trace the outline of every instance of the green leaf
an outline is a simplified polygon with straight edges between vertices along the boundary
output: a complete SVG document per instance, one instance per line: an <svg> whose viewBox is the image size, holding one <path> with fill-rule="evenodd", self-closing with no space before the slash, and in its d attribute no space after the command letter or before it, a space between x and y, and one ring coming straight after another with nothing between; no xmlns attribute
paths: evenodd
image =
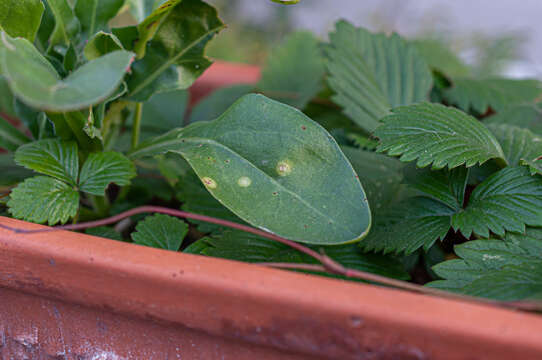
<svg viewBox="0 0 542 360"><path fill-rule="evenodd" d="M442 41L434 39L419 39L412 41L418 52L425 60L430 67L450 76L456 77L457 76L465 76L469 74L470 70L468 66Z"/></svg>
<svg viewBox="0 0 542 360"><path fill-rule="evenodd" d="M106 188L110 183L114 183L120 186L129 185L131 179L136 176L136 172L135 167L132 162L119 152L101 152L90 154L82 167L79 182L79 187L81 191L95 195L104 196Z"/></svg>
<svg viewBox="0 0 542 360"><path fill-rule="evenodd" d="M438 240L443 240L450 228L451 217L455 212L447 206L437 201L424 197L416 197L405 200L387 214L375 219L375 223L373 229L365 239L360 242L360 246L367 251L381 251L385 253L393 252L410 254L422 247L427 250Z"/></svg>
<svg viewBox="0 0 542 360"><path fill-rule="evenodd" d="M29 143L18 148L15 154L15 163L42 174L48 175L72 185L73 186L77 184L79 168L78 152L77 145L73 142L67 142L56 139L46 139Z"/></svg>
<svg viewBox="0 0 542 360"><path fill-rule="evenodd" d="M534 159L542 155L542 136L538 136L528 130L509 125L490 124L488 127L496 137L502 148L509 166L515 166L519 165L521 159Z"/></svg>
<svg viewBox="0 0 542 360"><path fill-rule="evenodd" d="M401 200L405 192L402 172L405 165L396 159L388 157L384 155L343 146L341 149L351 163L354 169L358 175L367 196L372 212L374 218L376 219L378 213L387 208L392 204Z"/></svg>
<svg viewBox="0 0 542 360"><path fill-rule="evenodd" d="M528 160L522 159L520 162L521 165L525 165L528 166L531 175L533 175L537 174L542 175L542 159L538 158L537 158L533 160Z"/></svg>
<svg viewBox="0 0 542 360"><path fill-rule="evenodd" d="M132 67L132 75L128 81L130 99L136 101L145 101L155 93L188 88L195 80L211 63L204 55L205 46L224 25L217 16L215 9L199 0L184 0L176 5L168 6L179 2L173 0L163 4L157 11L166 14L156 22L146 20L140 25L144 27L150 26L149 30L154 36L148 45L145 57L135 62ZM142 31L140 26L140 40L135 49L138 54L138 46L150 35ZM152 14L149 18L154 18Z"/></svg>
<svg viewBox="0 0 542 360"><path fill-rule="evenodd" d="M151 135L155 136L183 125L184 115L188 107L189 95L187 90L177 90L174 91L156 94L151 97L149 101L144 104L143 109L141 125L143 138L147 137Z"/></svg>
<svg viewBox="0 0 542 360"><path fill-rule="evenodd" d="M317 264L316 260L283 244L251 234L236 230L231 230L219 235L203 238L188 247L184 252L248 262L276 262ZM330 257L344 266L350 268L373 273L389 277L406 280L410 277L405 271L401 263L394 258L377 254L371 254L363 253L359 247L353 244L337 246L317 246L321 249Z"/></svg>
<svg viewBox="0 0 542 360"><path fill-rule="evenodd" d="M133 157L156 154L166 151L179 153L188 161L207 188L217 199L239 217L251 224L296 241L320 244L337 244L356 241L364 237L370 227L371 216L364 192L353 169L333 139L323 128L295 109L262 96L250 94L243 97L219 118L211 122L197 122L180 131L172 132L146 144L132 153Z"/></svg>
<svg viewBox="0 0 542 360"><path fill-rule="evenodd" d="M126 0L126 4L129 8L131 14L135 19L139 23L143 21L146 17L150 15L155 7L155 3L160 3L165 1L161 0Z"/></svg>
<svg viewBox="0 0 542 360"><path fill-rule="evenodd" d="M453 80L453 86L444 92L444 96L448 103L456 105L465 111L473 110L480 114L484 114L490 108L498 112L510 106L535 101L542 93L542 83L537 80L523 80L499 78L487 79L457 78Z"/></svg>
<svg viewBox="0 0 542 360"><path fill-rule="evenodd" d="M3 148L9 151L14 151L20 146L30 141L27 137L16 128L12 124L2 117L0 112L0 148Z"/></svg>
<svg viewBox="0 0 542 360"><path fill-rule="evenodd" d="M4 76L0 75L0 112L3 112L5 114L15 116L15 99L10 89L7 81ZM1 72L1 64L0 66L0 74ZM1 47L0 49L1 52ZM1 54L0 57L1 59ZM0 45L1 46L1 42Z"/></svg>
<svg viewBox="0 0 542 360"><path fill-rule="evenodd" d="M383 34L373 34L362 28L357 28L344 21L339 21L336 25L336 31L330 34L330 44L326 49L329 60L327 66L330 76L328 80L329 85L336 94L332 99L344 108L344 112L355 122L368 132L372 132L378 127L380 118L388 114L390 110L395 107L428 100L429 92L432 86L432 78L429 68L421 56L417 52L415 46L407 42L395 33L389 37Z"/></svg>
<svg viewBox="0 0 542 360"><path fill-rule="evenodd" d="M144 57L146 53L146 48L148 43L154 36L164 21L182 0L167 0L162 5L156 8L153 3L152 12L137 26L139 37L134 47L134 51L139 59Z"/></svg>
<svg viewBox="0 0 542 360"><path fill-rule="evenodd" d="M103 227L98 227L86 229L85 233L89 235L101 237L119 241L123 241L121 234L120 234L112 228L111 227L101 226Z"/></svg>
<svg viewBox="0 0 542 360"><path fill-rule="evenodd" d="M27 179L12 190L8 204L9 212L16 218L37 223L43 223L48 222L50 226L59 223L64 223L76 215L79 205L79 193L69 185L59 180L43 176L38 176Z"/></svg>
<svg viewBox="0 0 542 360"><path fill-rule="evenodd" d="M86 59L93 60L110 53L119 50L123 50L123 47L120 41L115 35L107 33L100 31L93 36L88 42L85 46L83 53Z"/></svg>
<svg viewBox="0 0 542 360"><path fill-rule="evenodd" d="M36 35L41 22L42 15L44 11L44 4L39 0L3 0L0 4L0 28L7 32L11 37L23 37L32 42L34 41Z"/></svg>
<svg viewBox="0 0 542 360"><path fill-rule="evenodd" d="M70 5L67 0L47 0L47 3L54 16L55 22L54 29L49 39L50 47L60 44L64 44L67 45L71 43L77 44L77 39L81 26Z"/></svg>
<svg viewBox="0 0 542 360"><path fill-rule="evenodd" d="M507 108L492 116L483 119L485 124L506 124L523 128L527 128L537 135L542 136L542 102L535 104L528 104L512 106Z"/></svg>
<svg viewBox="0 0 542 360"><path fill-rule="evenodd" d="M474 118L456 109L437 104L422 103L393 109L393 113L381 120L384 124L375 131L375 136L381 140L377 151L387 151L389 155L396 156L401 155L400 160L405 162L416 160L419 168L432 164L433 168L442 168L446 166L453 168L465 164L468 168L478 163L482 164L488 160L495 158L505 163L503 152L498 142L487 128Z"/></svg>
<svg viewBox="0 0 542 360"><path fill-rule="evenodd" d="M445 169L438 171L434 171L427 169L422 170L409 168L406 177L406 181L412 189L416 190L422 195L438 201L446 205L456 211L462 210L469 171L466 167L459 167L451 170Z"/></svg>
<svg viewBox="0 0 542 360"><path fill-rule="evenodd" d="M136 227L136 232L132 233L132 239L137 244L174 251L178 251L180 249L182 242L188 231L188 225L184 222L174 217L161 214L150 216L139 222Z"/></svg>
<svg viewBox="0 0 542 360"><path fill-rule="evenodd" d="M375 217L375 223L371 232L360 244L364 249L369 250L410 254L423 246L427 252L438 239L443 240L450 228L452 216L461 210L468 176L468 170L463 167L451 170L445 169L438 171L407 169L406 174L406 182L411 185L404 193L417 196L406 198L396 205L396 198ZM413 189L417 193L412 193Z"/></svg>
<svg viewBox="0 0 542 360"><path fill-rule="evenodd" d="M262 73L262 77L257 86L258 89L268 96L276 100L301 109L322 89L322 79L325 71L323 58L319 46L319 41L309 32L297 32L288 36L281 45L272 50Z"/></svg>
<svg viewBox="0 0 542 360"><path fill-rule="evenodd" d="M524 233L525 225L536 226L542 226L542 178L530 176L528 168L522 167L507 167L494 174L477 186L471 194L468 204L465 210L454 215L451 222L455 230L459 229L465 237L469 238L472 233L485 238L489 237L489 231L502 236L508 231Z"/></svg>
<svg viewBox="0 0 542 360"><path fill-rule="evenodd" d="M32 172L15 164L12 154L2 153L4 154L0 154L0 172L2 175L0 178L0 187L5 187L14 185L33 175Z"/></svg>
<svg viewBox="0 0 542 360"><path fill-rule="evenodd" d="M75 7L75 12L81 24L81 29L85 34L87 38L95 34L96 32L107 29L108 22L117 14L124 3L124 0L77 0Z"/></svg>
<svg viewBox="0 0 542 360"><path fill-rule="evenodd" d="M83 109L96 104L108 98L119 86L134 54L124 51L118 51L111 53L85 64L64 79L60 79L59 75L49 62L25 39L10 39L3 35L4 51L0 52L4 74L8 80L12 91L23 101L33 107L49 111L63 112Z"/></svg>
<svg viewBox="0 0 542 360"><path fill-rule="evenodd" d="M241 84L217 89L196 104L191 111L190 116L190 121L191 123L199 121L209 121L217 118L241 97L253 91L255 86L247 84Z"/></svg>
<svg viewBox="0 0 542 360"><path fill-rule="evenodd" d="M176 198L182 202L182 210L194 213L231 221L238 223L244 222L223 205L208 192L194 172L190 169L184 176L178 178L178 181L175 187ZM221 226L195 220L190 220L190 222L196 224L199 231L206 233L211 233L220 232L225 228Z"/></svg>
<svg viewBox="0 0 542 360"><path fill-rule="evenodd" d="M454 250L461 259L449 260L436 265L432 268L443 280L439 280L429 283L428 286L445 290L500 300L520 300L540 295L542 291L542 285L540 281L542 269L542 229L527 228L526 234L520 235L508 233L504 240L481 240L471 241L455 246Z"/></svg>

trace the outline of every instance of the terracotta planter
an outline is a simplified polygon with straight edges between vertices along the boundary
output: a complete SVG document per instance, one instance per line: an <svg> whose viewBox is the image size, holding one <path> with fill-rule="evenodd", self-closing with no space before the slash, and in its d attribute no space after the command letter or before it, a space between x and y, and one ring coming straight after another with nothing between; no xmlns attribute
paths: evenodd
<svg viewBox="0 0 542 360"><path fill-rule="evenodd" d="M64 231L21 235L0 228L0 355L4 359L332 359L542 359L542 316L432 297L385 288L272 269L231 261L171 252ZM228 65L220 64L213 67L196 86L209 89L228 83L257 80L257 69L216 80L213 70ZM42 226L0 217L0 223L16 227L34 229Z"/></svg>

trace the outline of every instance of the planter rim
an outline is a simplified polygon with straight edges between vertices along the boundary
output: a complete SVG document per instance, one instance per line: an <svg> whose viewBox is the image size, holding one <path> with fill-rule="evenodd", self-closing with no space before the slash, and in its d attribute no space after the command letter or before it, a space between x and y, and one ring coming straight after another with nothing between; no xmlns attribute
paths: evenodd
<svg viewBox="0 0 542 360"><path fill-rule="evenodd" d="M459 359L458 349L468 349L470 355L505 359L520 353L523 359L540 357L542 353L542 320L539 316L482 305L410 293L398 290L296 273L226 260L166 251L72 232L60 231L20 235L0 228L0 286L15 290L163 322L180 324L212 334L332 358L355 359L365 350L407 355L416 359L430 358ZM12 219L0 217L1 224L28 229L37 229L43 226Z"/></svg>

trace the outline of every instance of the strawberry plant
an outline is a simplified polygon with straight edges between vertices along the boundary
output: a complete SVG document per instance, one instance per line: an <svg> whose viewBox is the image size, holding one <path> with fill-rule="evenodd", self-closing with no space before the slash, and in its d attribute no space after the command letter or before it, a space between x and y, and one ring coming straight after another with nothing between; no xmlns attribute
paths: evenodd
<svg viewBox="0 0 542 360"><path fill-rule="evenodd" d="M190 109L188 88L212 63L204 54L207 43L224 27L214 8L199 0L172 0L155 2L112 0L0 0L0 19L0 146L7 152L0 156L3 215L39 223L84 225L88 220L104 226L86 229L87 233L169 250L261 263L329 275L348 275L344 268L422 283L427 287L498 300L520 300L536 298L542 291L538 274L542 272L542 84L537 80L475 77L463 62L440 43L406 39L396 34L376 34L343 21L338 21L326 42L305 31L292 34L271 52L257 84L232 86L217 90ZM149 211L164 205L173 210L145 217L130 209L142 206ZM128 211L131 218L112 227L102 220ZM121 18L131 19L124 27L110 27ZM318 267L321 259L333 261L333 266ZM182 208L187 221L172 217ZM247 233L248 226L260 228Z"/></svg>

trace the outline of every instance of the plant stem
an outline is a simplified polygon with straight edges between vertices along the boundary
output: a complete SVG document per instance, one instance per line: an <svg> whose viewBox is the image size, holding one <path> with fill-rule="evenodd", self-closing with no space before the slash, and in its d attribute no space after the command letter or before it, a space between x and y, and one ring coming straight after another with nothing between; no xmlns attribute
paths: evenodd
<svg viewBox="0 0 542 360"><path fill-rule="evenodd" d="M134 150L137 146L139 142L140 133L141 121L142 117L143 103L140 102L136 103L132 132L131 145L131 149Z"/></svg>

